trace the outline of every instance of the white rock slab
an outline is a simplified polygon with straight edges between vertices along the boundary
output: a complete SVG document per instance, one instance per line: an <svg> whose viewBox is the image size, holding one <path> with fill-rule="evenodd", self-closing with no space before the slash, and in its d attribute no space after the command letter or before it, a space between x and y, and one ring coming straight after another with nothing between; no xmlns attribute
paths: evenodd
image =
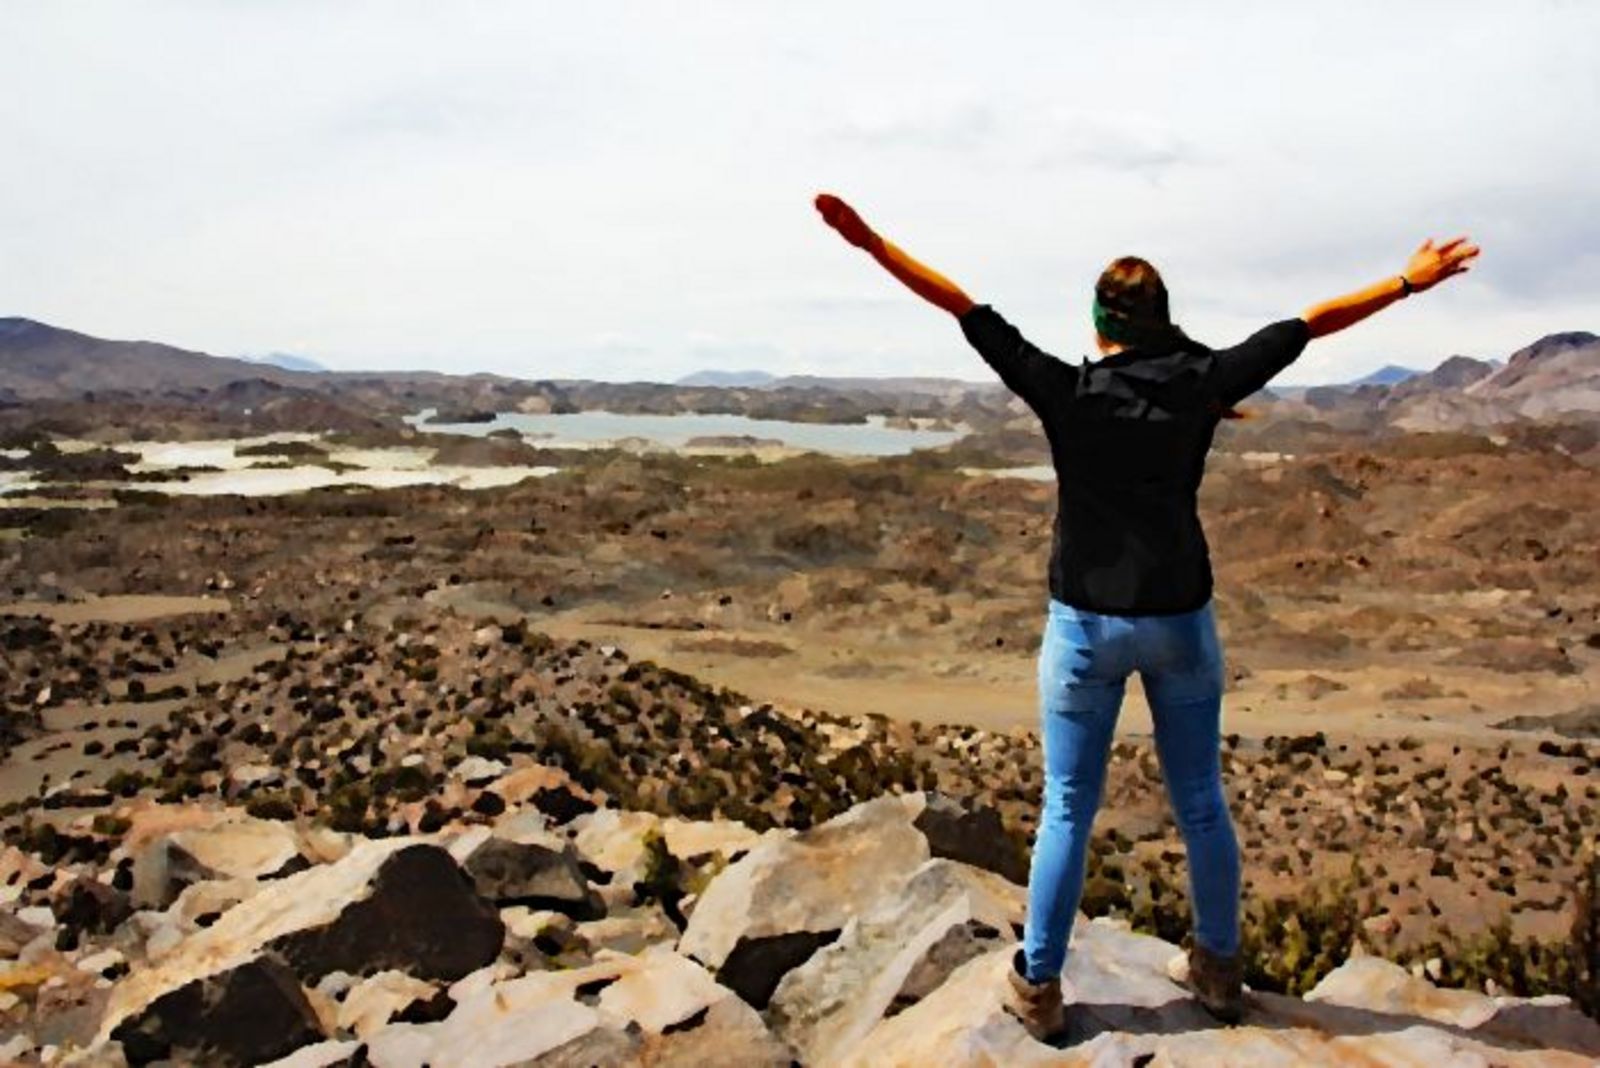
<svg viewBox="0 0 1600 1068"><path fill-rule="evenodd" d="M769 837L715 877L700 897L679 946L680 951L713 968L720 967L742 938L758 938L795 932L837 930L890 895L896 894L915 870L930 857L926 840L913 826L903 804L892 796L860 804L834 819L793 837Z"/></svg>
<svg viewBox="0 0 1600 1068"><path fill-rule="evenodd" d="M914 969L946 936L969 924L981 925L1006 942L1012 941L1009 920L1019 907L1020 890L997 876L990 876L1005 896L993 893L983 871L955 862L934 858L914 873L900 894L886 900L869 913L849 921L836 942L818 951L812 958L786 975L775 990L768 1015L776 1033L792 1046L806 1064L832 1064L879 1023Z"/></svg>

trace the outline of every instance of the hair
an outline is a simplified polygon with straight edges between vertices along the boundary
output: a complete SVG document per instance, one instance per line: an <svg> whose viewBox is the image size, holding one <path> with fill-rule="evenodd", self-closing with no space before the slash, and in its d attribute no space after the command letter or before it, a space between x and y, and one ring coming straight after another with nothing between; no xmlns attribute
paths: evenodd
<svg viewBox="0 0 1600 1068"><path fill-rule="evenodd" d="M1168 293L1163 280L1154 266L1140 257L1126 256L1114 260L1102 273L1095 287L1094 319L1097 331L1109 342L1154 349L1170 349L1196 345L1180 328L1171 322ZM1244 419L1250 417L1249 412L1233 407L1219 408L1218 414L1225 419Z"/></svg>
<svg viewBox="0 0 1600 1068"><path fill-rule="evenodd" d="M1108 341L1125 345L1155 348L1169 348L1191 343L1183 331L1171 322L1168 293L1162 278L1154 266L1140 257L1124 256L1113 261L1102 273L1095 286L1096 329Z"/></svg>

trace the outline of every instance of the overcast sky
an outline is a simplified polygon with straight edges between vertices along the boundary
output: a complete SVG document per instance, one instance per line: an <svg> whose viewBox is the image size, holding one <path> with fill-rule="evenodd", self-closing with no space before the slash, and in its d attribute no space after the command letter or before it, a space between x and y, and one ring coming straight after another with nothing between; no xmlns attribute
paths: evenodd
<svg viewBox="0 0 1600 1068"><path fill-rule="evenodd" d="M1547 332L1600 327L1600 2L1134 3L611 3L6 2L0 46L0 310L105 337L154 339L224 355L292 351L336 368L490 370L522 377L671 378L706 367L834 374L987 376L952 321L907 293L818 222L809 200L824 188L851 199L873 225L1002 311L1040 345L1073 360L1092 350L1089 293L1100 268L1119 254L1145 255L1165 273L1179 323L1214 346L1399 270L1422 237L1470 232L1485 250L1473 272L1309 349L1282 382L1340 381L1389 362L1429 367L1448 355L1503 356Z"/></svg>

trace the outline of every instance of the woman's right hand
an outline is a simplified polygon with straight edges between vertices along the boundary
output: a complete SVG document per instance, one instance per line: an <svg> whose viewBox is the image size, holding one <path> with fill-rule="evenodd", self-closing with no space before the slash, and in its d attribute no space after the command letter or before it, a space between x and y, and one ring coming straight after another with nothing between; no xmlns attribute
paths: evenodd
<svg viewBox="0 0 1600 1068"><path fill-rule="evenodd" d="M1463 235L1436 246L1432 238L1426 239L1411 257L1404 271L1404 277L1415 291L1425 291L1446 278L1469 270L1468 262L1479 254L1480 248L1468 242L1467 236Z"/></svg>
<svg viewBox="0 0 1600 1068"><path fill-rule="evenodd" d="M834 229L849 243L860 248L867 249L876 236L856 211L841 199L831 194L821 193L815 199L815 205L825 222Z"/></svg>

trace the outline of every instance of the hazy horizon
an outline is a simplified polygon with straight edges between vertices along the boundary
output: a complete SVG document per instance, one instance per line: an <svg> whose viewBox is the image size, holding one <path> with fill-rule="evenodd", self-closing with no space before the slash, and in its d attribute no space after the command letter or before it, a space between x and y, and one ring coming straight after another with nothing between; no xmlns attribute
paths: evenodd
<svg viewBox="0 0 1600 1068"><path fill-rule="evenodd" d="M1336 9L1154 3L1126 13L1031 4L998 18L964 5L707 4L685 13L642 4L418 6L169 3L13 9L0 122L11 166L0 167L0 284L10 313L101 337L151 340L221 355L300 354L334 370L484 371L521 377L672 381L700 370L989 380L953 323L907 293L818 223L809 199L824 188L847 197L882 231L1005 313L1043 347L1072 360L1090 351L1087 293L1104 262L1130 251L1153 259L1169 279L1177 320L1216 346L1400 269L1420 238L1470 232L1485 250L1471 274L1310 349L1280 384L1348 381L1390 363L1426 370L1452 354L1498 359L1550 332L1600 329L1599 74L1589 53L1600 32L1600 8L1576 4L1342 4Z"/></svg>

